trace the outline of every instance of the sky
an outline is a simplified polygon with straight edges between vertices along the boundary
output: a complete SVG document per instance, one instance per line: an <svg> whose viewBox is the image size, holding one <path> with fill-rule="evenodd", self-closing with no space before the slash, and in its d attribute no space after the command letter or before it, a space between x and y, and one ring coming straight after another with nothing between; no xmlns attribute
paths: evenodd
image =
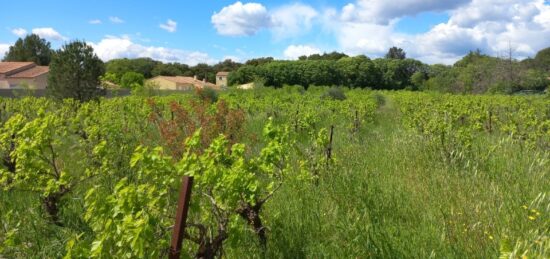
<svg viewBox="0 0 550 259"><path fill-rule="evenodd" d="M229 58L241 62L253 58L270 56L280 59L296 59L302 55L336 51L352 55L364 54L372 58L382 57L390 47L395 46L405 49L407 56L432 64L436 63L451 64L472 50L479 49L488 55L501 56L511 48L516 59L532 57L540 50L550 46L550 0L544 0L305 0L299 1L285 0L245 1L211 0L194 1L188 0L87 0L18 0L1 3L2 9L9 10L0 12L0 58L17 39L31 33L35 33L51 42L56 49L73 40L83 40L90 44L101 59L148 57L165 62L178 62L193 65L200 63L213 64Z"/></svg>

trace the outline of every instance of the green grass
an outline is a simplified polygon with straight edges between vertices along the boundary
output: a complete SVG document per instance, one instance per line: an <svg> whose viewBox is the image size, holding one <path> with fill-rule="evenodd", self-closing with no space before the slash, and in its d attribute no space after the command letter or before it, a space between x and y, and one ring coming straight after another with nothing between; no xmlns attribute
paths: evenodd
<svg viewBox="0 0 550 259"><path fill-rule="evenodd" d="M349 134L337 126L334 152L338 163L335 169L323 173L318 185L289 184L269 204L265 211L270 240L266 256L270 258L493 258L500 256L501 244L524 240L533 243L533 238L529 231L548 224L548 213L534 221L528 219L528 213L521 206L530 204L540 193L548 193L550 186L547 154L518 153L518 145L505 140L500 145L496 139L480 137L475 143L480 155L489 153L491 147L497 145L496 150L482 163L474 165L461 162L451 165L444 161L441 153L426 143L421 137L400 127L399 115L390 99L388 104L379 109L376 120L373 124L363 126L357 139L350 139ZM229 248L227 255L232 258L258 257L259 251L252 248L254 240L244 240L244 244Z"/></svg>
<svg viewBox="0 0 550 259"><path fill-rule="evenodd" d="M231 236L224 247L226 258L496 258L504 252L515 250L515 256L521 256L523 251L528 250L543 257L550 254L548 236L550 197L550 152L523 150L519 144L503 136L478 135L474 140L474 152L461 160L447 161L439 150L419 135L403 127L398 109L388 96L385 104L378 109L374 122L363 124L357 136L351 136L342 119L335 121L334 153L336 165L322 172L318 182L289 181L265 206L263 220L268 229L268 245L265 251L260 248L254 235L248 228L244 227ZM35 196L25 193L2 191L0 195L0 227L14 228L14 222L21 220L24 224L18 227L21 240L33 240L33 246L9 247L4 253L10 257L27 258L49 258L62 256L69 235L88 231L86 225L78 218L82 208L82 193L73 193L66 198L62 218L68 225L64 228L54 227L41 220L40 204ZM251 134L260 135L267 114L249 115L245 129ZM529 218L532 214L531 210L536 210L541 214L534 219ZM327 121L322 121L323 128L331 124ZM255 141L247 140L247 144L254 145ZM541 193L547 196L536 199ZM0 228L0 234L7 233Z"/></svg>

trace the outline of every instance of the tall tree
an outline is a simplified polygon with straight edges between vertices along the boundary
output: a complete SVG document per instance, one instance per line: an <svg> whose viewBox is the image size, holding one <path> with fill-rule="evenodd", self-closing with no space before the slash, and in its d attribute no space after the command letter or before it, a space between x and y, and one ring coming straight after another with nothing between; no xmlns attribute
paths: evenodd
<svg viewBox="0 0 550 259"><path fill-rule="evenodd" d="M122 87L132 89L139 87L144 85L145 78L142 74L130 71L130 72L125 73L121 78L120 83Z"/></svg>
<svg viewBox="0 0 550 259"><path fill-rule="evenodd" d="M538 69L544 70L546 72L550 73L550 47L542 50L537 53L534 60L536 65Z"/></svg>
<svg viewBox="0 0 550 259"><path fill-rule="evenodd" d="M42 66L46 66L50 63L52 56L53 52L51 48L51 44L45 40L40 38L37 34L27 35L24 39L19 38L14 45L10 47L3 60L4 61L32 62Z"/></svg>
<svg viewBox="0 0 550 259"><path fill-rule="evenodd" d="M385 56L385 58L390 59L406 59L406 54L403 49L399 48L394 46L395 47L390 48L388 52Z"/></svg>
<svg viewBox="0 0 550 259"><path fill-rule="evenodd" d="M106 63L106 71L114 74L118 77L119 81L123 75L128 72L134 72L138 73L143 74L145 78L151 78L153 75L153 71L157 65L162 63L154 60L150 58L140 58L130 59L125 58L121 59L115 59L111 60Z"/></svg>
<svg viewBox="0 0 550 259"><path fill-rule="evenodd" d="M92 47L83 42L77 41L65 45L59 50L55 54L50 65L50 69L47 88L50 94L55 97L60 99L67 98L73 98L82 101L87 101L95 98L104 93L104 90L100 88L100 76L104 74L105 70L103 62L95 55Z"/></svg>

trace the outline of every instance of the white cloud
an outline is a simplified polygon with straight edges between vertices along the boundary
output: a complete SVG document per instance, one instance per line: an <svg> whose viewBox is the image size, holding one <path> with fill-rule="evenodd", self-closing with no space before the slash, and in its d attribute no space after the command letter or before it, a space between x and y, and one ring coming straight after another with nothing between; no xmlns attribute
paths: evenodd
<svg viewBox="0 0 550 259"><path fill-rule="evenodd" d="M87 23L91 24L95 24L93 25L100 24L103 22L99 19L95 19L91 20Z"/></svg>
<svg viewBox="0 0 550 259"><path fill-rule="evenodd" d="M550 35L550 6L543 0L482 0L460 1L451 4L447 1L424 1L410 10L401 8L420 1L412 0L399 0L390 2L358 0L355 4L347 5L339 11L333 9L325 12L323 16L323 22L324 28L332 32L336 39L341 50L349 54L366 54L372 57L383 56L389 47L396 46L403 48L407 53L409 57L417 58L425 62L451 64L472 50L479 49L490 55L497 55L512 47L516 58L523 58L534 55L537 51L548 46ZM402 15L409 15L430 10L445 11L449 13L450 17L449 21L434 26L427 33L411 34L396 32L395 27Z"/></svg>
<svg viewBox="0 0 550 259"><path fill-rule="evenodd" d="M27 35L27 30L26 30L22 28L16 28L12 30L11 29L11 33L12 33L18 36L19 37L25 37L23 36Z"/></svg>
<svg viewBox="0 0 550 259"><path fill-rule="evenodd" d="M442 11L449 10L466 3L470 2L472 0L395 0L391 1L383 0L357 0L356 3L351 3L347 5L342 9L341 18L345 21L366 22L387 25L391 20L406 16L412 16L423 12L434 11Z"/></svg>
<svg viewBox="0 0 550 259"><path fill-rule="evenodd" d="M313 54L317 54L322 53L320 49L314 46L308 45L289 45L284 51L284 57L288 59L297 59L301 56L305 55L308 56Z"/></svg>
<svg viewBox="0 0 550 259"><path fill-rule="evenodd" d="M150 46L146 46L135 43L128 37L118 37L108 36L97 43L90 43L96 53L102 60L106 61L118 58L135 58L146 57L165 62L177 62L191 65L195 65L199 63L205 63L212 64L216 62L216 60L212 59L206 53L194 51L187 51L178 49Z"/></svg>
<svg viewBox="0 0 550 259"><path fill-rule="evenodd" d="M211 19L212 23L220 35L233 36L251 36L263 29L270 29L276 39L280 40L286 38L298 36L310 30L316 18L319 16L317 11L309 5L298 3L281 6L271 11L261 4L257 3L248 3L244 4L240 1L225 7L220 11L214 14Z"/></svg>
<svg viewBox="0 0 550 259"><path fill-rule="evenodd" d="M426 50L435 49L445 53L460 55L466 54L470 50L478 48L487 53L494 55L499 55L512 47L517 58L523 58L534 55L539 50L549 45L550 27L549 18L540 17L550 17L550 6L544 4L544 0L474 0L469 4L451 11L451 17L447 23L437 25L429 32L420 37L420 41L425 43Z"/></svg>
<svg viewBox="0 0 550 259"><path fill-rule="evenodd" d="M318 17L318 12L310 6L298 3L294 4L288 5L279 8L273 11L271 15L272 19L272 30L275 38L280 39L297 36L301 34L310 30L313 24L314 19Z"/></svg>
<svg viewBox="0 0 550 259"><path fill-rule="evenodd" d="M52 28L50 27L45 27L43 28L36 28L32 29L32 33L37 35L41 37L42 38L49 40L58 41L66 40L67 38L63 36L58 32Z"/></svg>
<svg viewBox="0 0 550 259"><path fill-rule="evenodd" d="M0 59L3 59L4 56L9 49L10 45L8 44L0 44Z"/></svg>
<svg viewBox="0 0 550 259"><path fill-rule="evenodd" d="M262 4L256 3L250 3L244 4L240 1L225 7L219 12L213 14L211 21L219 34L230 36L238 36L253 35L263 28L269 27L271 24L271 18L266 8Z"/></svg>
<svg viewBox="0 0 550 259"><path fill-rule="evenodd" d="M19 37L23 37L27 35L27 30L26 30L22 28L14 28L16 29L12 29L11 32L15 35Z"/></svg>
<svg viewBox="0 0 550 259"><path fill-rule="evenodd" d="M120 23L124 23L125 21L120 18L115 16L111 16L110 18L109 16L109 20L113 23L120 24Z"/></svg>
<svg viewBox="0 0 550 259"><path fill-rule="evenodd" d="M176 31L177 29L177 22L174 21L170 19L169 18L165 24L160 24L159 27L167 31L172 33Z"/></svg>

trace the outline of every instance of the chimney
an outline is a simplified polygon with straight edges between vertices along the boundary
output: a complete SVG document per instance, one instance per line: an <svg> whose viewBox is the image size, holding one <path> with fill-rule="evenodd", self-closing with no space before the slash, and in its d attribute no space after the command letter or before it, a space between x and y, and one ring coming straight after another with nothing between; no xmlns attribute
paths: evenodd
<svg viewBox="0 0 550 259"><path fill-rule="evenodd" d="M197 80L197 76L195 74L194 76L194 80L196 81Z"/></svg>

